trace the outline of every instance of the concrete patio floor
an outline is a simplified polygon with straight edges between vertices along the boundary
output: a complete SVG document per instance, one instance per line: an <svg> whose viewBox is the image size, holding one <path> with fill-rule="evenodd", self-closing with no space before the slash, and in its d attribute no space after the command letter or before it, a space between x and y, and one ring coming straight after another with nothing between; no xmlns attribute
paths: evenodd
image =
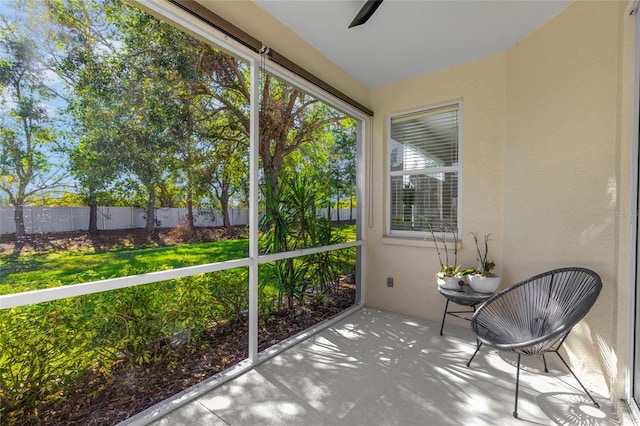
<svg viewBox="0 0 640 426"><path fill-rule="evenodd" d="M554 354L549 356L550 373L543 373L541 358L525 357L520 381L519 420L512 417L515 381L515 358L514 354L483 350L468 369L465 364L475 349L475 341L469 329L446 324L444 336L439 335L440 324L369 308L363 308L245 373L215 388L151 423L153 426L202 425L532 425L621 425L607 398L592 392L602 408L595 408Z"/></svg>

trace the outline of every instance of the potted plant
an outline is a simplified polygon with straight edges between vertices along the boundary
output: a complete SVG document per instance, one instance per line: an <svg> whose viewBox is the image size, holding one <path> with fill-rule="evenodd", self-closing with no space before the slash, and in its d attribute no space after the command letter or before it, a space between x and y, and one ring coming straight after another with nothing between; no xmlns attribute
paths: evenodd
<svg viewBox="0 0 640 426"><path fill-rule="evenodd" d="M457 263L458 236L457 231L454 227L448 225L444 225L442 235L437 235L430 224L431 235L438 255L440 270L437 274L437 284L443 288L450 289L460 289L464 284L464 277L473 271L473 269L462 269L460 264ZM453 261L451 264L449 250L445 236L448 230L453 236ZM444 253L441 250L442 246Z"/></svg>
<svg viewBox="0 0 640 426"><path fill-rule="evenodd" d="M490 234L484 235L484 249L481 249L479 239L477 233L470 233L473 237L476 246L477 254L477 259L478 264L474 272L468 276L468 280L471 287L474 291L485 293L492 293L496 290L500 283L501 277L491 272L495 267L495 262L488 260L489 248Z"/></svg>

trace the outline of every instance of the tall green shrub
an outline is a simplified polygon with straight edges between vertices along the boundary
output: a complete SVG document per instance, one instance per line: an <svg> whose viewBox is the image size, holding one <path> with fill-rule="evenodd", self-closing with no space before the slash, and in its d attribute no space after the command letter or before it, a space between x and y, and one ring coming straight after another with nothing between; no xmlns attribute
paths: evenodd
<svg viewBox="0 0 640 426"><path fill-rule="evenodd" d="M265 204L265 213L261 219L262 238L260 242L262 250L271 253L277 253L340 243L344 241L344 237L335 232L329 219L318 216L315 201L316 185L304 176L285 177L277 196L267 181L263 188L263 196ZM330 291L331 284L339 279L340 259L336 254L330 251L306 256L298 259L291 258L275 261L273 272L279 291L279 307L292 307L294 300L303 305L305 296L311 290Z"/></svg>
<svg viewBox="0 0 640 426"><path fill-rule="evenodd" d="M0 310L0 418L9 423L27 407L58 398L73 387L76 381L89 370L103 367L96 360L102 358L100 348L94 347L93 342L96 332L87 321L86 312L82 303L76 298L9 309Z"/></svg>

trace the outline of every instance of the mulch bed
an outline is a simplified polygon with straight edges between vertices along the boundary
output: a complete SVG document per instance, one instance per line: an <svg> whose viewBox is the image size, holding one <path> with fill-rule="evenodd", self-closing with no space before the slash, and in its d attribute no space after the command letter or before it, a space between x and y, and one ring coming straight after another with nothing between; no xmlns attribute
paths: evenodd
<svg viewBox="0 0 640 426"><path fill-rule="evenodd" d="M180 348L157 363L133 368L123 365L116 366L109 377L98 373L89 373L76 383L74 391L51 403L41 406L37 410L27 411L15 425L82 425L91 426L114 425L230 367L247 358L248 354L248 325L244 321L223 325L209 332L206 338L207 348L194 351L186 347ZM263 350L294 335L322 321L333 317L355 303L355 284L343 281L332 294L328 303L310 301L307 306L289 310L275 316L273 320L259 329L259 351Z"/></svg>
<svg viewBox="0 0 640 426"><path fill-rule="evenodd" d="M247 358L248 354L248 326L246 320L220 325L208 331L204 339L205 347L196 349L184 346L168 353L157 363L132 368L123 363L114 367L111 375L106 376L98 372L89 373L76 383L72 392L62 395L56 400L27 411L12 424L25 426L38 425L80 425L93 426L114 425L230 367ZM129 246L136 247L177 244L187 242L231 239L246 236L246 227L229 229L219 228L199 229L194 235L182 229L161 230L152 237L148 236L144 230L118 231L103 231L96 236L90 236L85 233L71 233L34 236L22 242L21 250L42 252L69 249L83 249L100 251ZM327 299L310 298L304 306L294 307L276 315L260 327L258 338L261 351L341 312L355 303L355 286L352 277L344 277ZM0 243L0 254L16 251L15 243L4 238Z"/></svg>

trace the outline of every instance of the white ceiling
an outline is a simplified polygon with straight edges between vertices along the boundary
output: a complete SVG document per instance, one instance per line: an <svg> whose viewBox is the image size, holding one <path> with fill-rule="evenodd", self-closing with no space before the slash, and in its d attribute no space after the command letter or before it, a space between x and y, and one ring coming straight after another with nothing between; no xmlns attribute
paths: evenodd
<svg viewBox="0 0 640 426"><path fill-rule="evenodd" d="M369 21L363 25L349 29L348 26L366 0L253 0L256 4L293 31L366 86L372 88L505 51L552 17L568 4L569 0L384 0Z"/></svg>

